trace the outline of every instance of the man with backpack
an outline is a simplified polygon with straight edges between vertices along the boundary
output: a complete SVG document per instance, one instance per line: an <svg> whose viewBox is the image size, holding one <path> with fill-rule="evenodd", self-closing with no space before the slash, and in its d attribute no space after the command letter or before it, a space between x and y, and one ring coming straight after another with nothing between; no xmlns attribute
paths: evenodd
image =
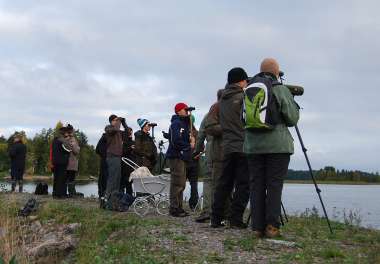
<svg viewBox="0 0 380 264"><path fill-rule="evenodd" d="M219 121L221 126L223 137L222 141L223 151L223 169L216 186L212 208L211 227L216 228L223 226L222 221L224 217L226 200L230 197L233 190L234 190L232 198L231 207L229 218L231 228L246 228L246 224L243 221L243 214L247 205L249 197L249 176L246 156L243 150L244 137L245 131L241 120L242 106L244 95L244 88L246 87L248 76L244 69L240 68L233 68L228 73L228 83L222 94L219 106Z"/></svg>
<svg viewBox="0 0 380 264"><path fill-rule="evenodd" d="M257 237L263 237L264 235L270 238L277 237L279 234L281 207L281 198L284 179L287 173L290 159L290 155L294 153L293 139L288 128L297 124L299 117L299 108L288 88L279 82L280 71L278 62L270 57L261 62L260 73L253 77L246 90L244 109L244 115L246 131L244 145L244 151L248 156L248 161L251 180L251 197L252 227Z"/></svg>
<svg viewBox="0 0 380 264"><path fill-rule="evenodd" d="M169 141L169 146L166 155L167 160L169 161L171 174L170 183L170 205L169 214L174 217L184 217L189 215L183 208L183 191L185 190L186 182L186 164L191 158L191 148L194 148L194 143L190 144L190 120L188 112L188 106L184 103L178 103L175 107L175 115L172 116L168 137Z"/></svg>

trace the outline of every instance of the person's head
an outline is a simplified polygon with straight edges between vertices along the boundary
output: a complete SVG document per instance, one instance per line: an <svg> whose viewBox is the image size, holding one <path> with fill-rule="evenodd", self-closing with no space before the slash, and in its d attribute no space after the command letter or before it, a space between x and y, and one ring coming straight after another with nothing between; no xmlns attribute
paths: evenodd
<svg viewBox="0 0 380 264"><path fill-rule="evenodd" d="M59 129L59 132L64 138L68 138L70 136L69 131L67 127L62 127Z"/></svg>
<svg viewBox="0 0 380 264"><path fill-rule="evenodd" d="M69 124L65 127L67 127L67 130L70 136L73 136L74 134L74 129L72 125L70 124Z"/></svg>
<svg viewBox="0 0 380 264"><path fill-rule="evenodd" d="M22 142L22 136L20 134L16 134L13 139L14 144L15 143Z"/></svg>
<svg viewBox="0 0 380 264"><path fill-rule="evenodd" d="M279 78L280 68L278 62L273 58L265 58L261 63L260 67L260 71L263 72L269 73L273 74L276 78Z"/></svg>
<svg viewBox="0 0 380 264"><path fill-rule="evenodd" d="M176 114L183 117L188 116L188 106L184 103L179 103L175 105L175 109L174 109Z"/></svg>
<svg viewBox="0 0 380 264"><path fill-rule="evenodd" d="M116 126L119 122L120 124L120 120L119 117L113 114L109 116L109 121L112 126Z"/></svg>
<svg viewBox="0 0 380 264"><path fill-rule="evenodd" d="M144 133L148 133L150 131L151 127L149 124L150 124L148 120L146 119L139 118L137 121L138 124L141 129Z"/></svg>
<svg viewBox="0 0 380 264"><path fill-rule="evenodd" d="M247 86L247 82L248 76L245 70L239 67L234 67L236 68L232 68L228 73L228 83L229 85L234 84L240 86L241 88L245 88Z"/></svg>

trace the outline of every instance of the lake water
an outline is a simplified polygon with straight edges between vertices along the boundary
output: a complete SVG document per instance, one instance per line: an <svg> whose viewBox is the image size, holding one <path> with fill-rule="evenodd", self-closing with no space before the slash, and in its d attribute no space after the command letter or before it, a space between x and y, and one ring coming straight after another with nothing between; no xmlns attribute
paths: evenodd
<svg viewBox="0 0 380 264"><path fill-rule="evenodd" d="M343 211L347 213L351 211L360 215L362 221L361 226L380 229L380 185L341 185L319 184L320 189L323 190L321 194L330 218L333 219L343 221ZM285 184L283 194L283 203L288 214L292 215L302 213L308 208L316 207L321 214L322 208L313 184ZM97 182L92 182L86 184L77 186L77 191L84 193L86 197L97 196ZM34 192L35 188L35 183L24 183L24 190L27 192ZM189 199L189 185L187 185L185 192L185 198ZM203 183L199 183L199 193L202 194ZM9 191L10 187L9 184L5 182L5 186ZM49 185L49 194L52 190L52 186Z"/></svg>

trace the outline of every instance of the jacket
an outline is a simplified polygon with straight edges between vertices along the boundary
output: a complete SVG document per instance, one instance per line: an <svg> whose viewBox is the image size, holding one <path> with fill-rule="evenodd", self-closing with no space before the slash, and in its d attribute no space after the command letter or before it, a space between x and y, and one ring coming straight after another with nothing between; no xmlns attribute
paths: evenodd
<svg viewBox="0 0 380 264"><path fill-rule="evenodd" d="M70 138L70 142L72 149L72 150L70 153L67 169L67 170L72 171L78 171L79 163L79 157L80 147L77 140L76 141L75 137L71 137L73 138Z"/></svg>
<svg viewBox="0 0 380 264"><path fill-rule="evenodd" d="M107 146L107 156L114 156L121 157L123 153L123 137L124 131L121 131L119 127L115 127L111 125L109 125L105 127L106 138Z"/></svg>
<svg viewBox="0 0 380 264"><path fill-rule="evenodd" d="M152 170L156 163L157 159L157 148L154 142L152 137L148 134L144 133L141 129L134 134L135 136L135 145L134 152L136 156L137 160L137 164L141 166L144 166Z"/></svg>
<svg viewBox="0 0 380 264"><path fill-rule="evenodd" d="M211 107L209 112L205 121L205 130L207 134L208 135L212 137L212 140L210 144L210 158L211 162L219 162L223 161L223 131L221 125L219 121L219 113L220 107L219 109L220 103L218 102Z"/></svg>
<svg viewBox="0 0 380 264"><path fill-rule="evenodd" d="M206 133L205 129L205 125L208 114L208 112L204 117L200 125L200 126L197 137L196 143L195 152L199 153L203 151L205 151L206 162L209 163L211 162L210 157L210 145L212 138L212 137L207 134ZM206 141L205 147L204 145L205 139Z"/></svg>
<svg viewBox="0 0 380 264"><path fill-rule="evenodd" d="M26 145L20 142L17 142L10 146L9 150L9 154L11 161L11 170L15 170L22 171L22 173L25 169L25 163L27 150Z"/></svg>
<svg viewBox="0 0 380 264"><path fill-rule="evenodd" d="M52 162L54 167L59 166L65 166L67 167L69 159L71 148L71 147L68 141L61 136L60 137L56 137L53 139L52 146Z"/></svg>
<svg viewBox="0 0 380 264"><path fill-rule="evenodd" d="M294 141L292 136L289 131L288 127L292 127L296 125L299 119L299 108L288 88L283 85L277 85L272 88L273 94L277 103L278 108L278 112L282 121L282 123L275 125L274 129L269 131L259 131L261 132L247 130L246 132L244 144L244 152L248 154L260 154L283 153L294 154Z"/></svg>
<svg viewBox="0 0 380 264"><path fill-rule="evenodd" d="M188 162L191 158L190 132L190 122L189 117L181 117L178 115L173 115L172 117L168 135L169 141L169 146L166 155L167 159L180 159Z"/></svg>
<svg viewBox="0 0 380 264"><path fill-rule="evenodd" d="M221 126L223 133L223 141L224 154L235 153L243 153L244 136L245 132L243 124L241 117L242 111L242 106L244 95L243 89L235 84L230 84L232 85L227 85L222 94L219 107L220 107L219 118Z"/></svg>

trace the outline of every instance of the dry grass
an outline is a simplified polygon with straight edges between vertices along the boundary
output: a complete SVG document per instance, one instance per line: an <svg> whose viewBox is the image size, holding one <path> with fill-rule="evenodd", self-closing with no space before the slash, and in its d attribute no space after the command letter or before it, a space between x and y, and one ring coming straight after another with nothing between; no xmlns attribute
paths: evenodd
<svg viewBox="0 0 380 264"><path fill-rule="evenodd" d="M3 210L0 210L0 227L2 235L0 242L0 256L4 261L5 263L9 263L13 257L16 257L17 263L21 264L26 263L30 263L22 250L25 243L24 225L23 224L24 219L14 217L17 213L18 208L15 197L11 197L6 203L0 200L0 208ZM14 193L9 195L14 196Z"/></svg>

